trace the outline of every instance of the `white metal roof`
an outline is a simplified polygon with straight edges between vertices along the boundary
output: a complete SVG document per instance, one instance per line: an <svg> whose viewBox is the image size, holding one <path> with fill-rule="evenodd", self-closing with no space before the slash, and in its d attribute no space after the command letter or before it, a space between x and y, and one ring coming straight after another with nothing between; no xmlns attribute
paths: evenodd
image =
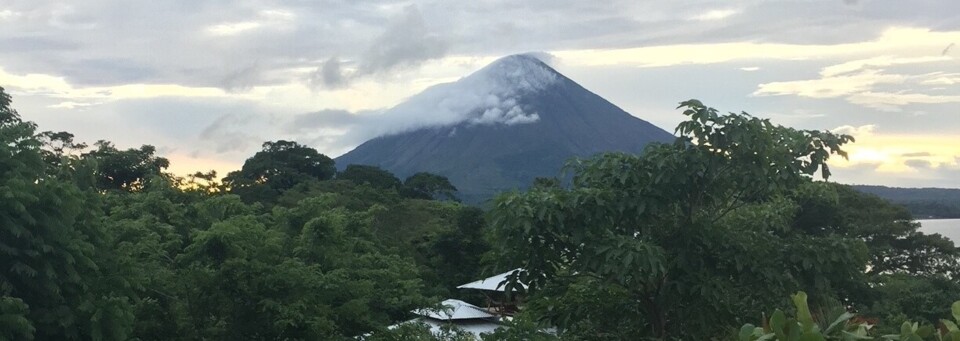
<svg viewBox="0 0 960 341"><path fill-rule="evenodd" d="M502 327L507 328L495 321L491 320L465 320L441 321L429 318L420 317L403 322L387 327L389 329L395 329L401 325L413 323L422 323L428 326L433 335L441 336L443 327L448 324L472 334L478 339L483 334L493 333L498 328ZM362 340L371 335L367 334L359 338Z"/></svg>
<svg viewBox="0 0 960 341"><path fill-rule="evenodd" d="M417 309L412 312L416 314L438 320L457 320L480 319L484 319L496 317L496 315L492 314L481 308L476 306L459 300L451 299L446 299L441 304L443 309Z"/></svg>
<svg viewBox="0 0 960 341"><path fill-rule="evenodd" d="M494 276L483 279L458 286L459 289L472 289L505 292L504 284L508 275L522 269L519 268L512 270ZM527 285L520 283L520 284L526 290Z"/></svg>

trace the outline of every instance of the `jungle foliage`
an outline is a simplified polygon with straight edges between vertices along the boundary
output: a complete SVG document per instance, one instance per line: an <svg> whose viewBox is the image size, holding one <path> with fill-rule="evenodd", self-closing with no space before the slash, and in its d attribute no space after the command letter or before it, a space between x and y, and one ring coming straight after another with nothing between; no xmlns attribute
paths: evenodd
<svg viewBox="0 0 960 341"><path fill-rule="evenodd" d="M904 340L935 336L925 326L949 331L950 302L960 300L958 249L945 237L922 234L906 209L842 185L813 180L813 173L829 178L828 159L853 138L826 132L786 128L746 114L722 114L694 100L682 103L687 120L678 127L676 143L650 145L642 155L608 154L571 162L572 184L565 177L541 179L527 191L501 194L489 212L458 203L454 184L436 174L418 173L402 181L388 171L372 166L352 165L338 172L330 158L292 140L267 142L236 171L219 180L213 171L179 177L166 171L171 163L152 146L124 149L104 140L88 147L66 132L42 132L13 109L10 97L0 87L0 340L346 340L362 335L384 340L471 339L453 327L437 337L421 324L403 324L389 331L386 327L412 318L410 311L452 297L472 299L454 288L500 269L524 268L506 284L518 290L520 281L529 285L521 315L486 339L568 340L713 339L770 340L787 326L813 331L805 309L815 317L838 311L857 312L860 320L847 319L839 330L818 323L828 340L835 331L857 332L853 322L875 325L867 335L898 334ZM789 304L783 293L809 292L792 321L784 313L764 314ZM760 320L760 327L736 328ZM556 335L542 332L556 326Z"/></svg>

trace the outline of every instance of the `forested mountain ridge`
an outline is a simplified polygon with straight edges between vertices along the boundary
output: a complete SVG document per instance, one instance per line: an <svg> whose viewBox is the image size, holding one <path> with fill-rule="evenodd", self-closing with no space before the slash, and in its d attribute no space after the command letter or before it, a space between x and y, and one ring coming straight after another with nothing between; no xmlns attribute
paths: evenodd
<svg viewBox="0 0 960 341"><path fill-rule="evenodd" d="M447 177L460 191L460 195L466 202L481 202L502 191L527 188L536 177L556 177L565 162L574 157L588 157L601 152L640 153L649 142L669 142L675 138L672 134L626 112L571 80L536 58L528 55L516 55L503 58L456 82L433 87L390 110L409 115L437 115L432 112L449 112L453 118L446 123L385 135L368 141L336 159L339 168L352 164L375 165L403 177L423 170Z"/></svg>
<svg viewBox="0 0 960 341"><path fill-rule="evenodd" d="M853 187L860 191L877 195L892 202L903 205L908 208L916 219L939 218L960 218L960 189L942 188L909 188L863 185L853 185Z"/></svg>

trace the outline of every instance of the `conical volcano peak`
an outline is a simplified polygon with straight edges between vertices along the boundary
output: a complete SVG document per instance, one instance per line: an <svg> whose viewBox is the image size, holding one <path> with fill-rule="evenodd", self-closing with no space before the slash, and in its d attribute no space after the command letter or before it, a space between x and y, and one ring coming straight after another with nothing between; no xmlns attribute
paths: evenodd
<svg viewBox="0 0 960 341"><path fill-rule="evenodd" d="M544 90L559 80L560 74L532 54L516 54L500 58L478 71L469 76L464 80L478 80L492 83L504 90L509 89L515 91L535 91Z"/></svg>
<svg viewBox="0 0 960 341"><path fill-rule="evenodd" d="M565 78L537 58L530 55L512 55L499 59L477 71L455 82L435 85L390 109L382 116L385 121L394 119L399 123L391 126L391 130L382 135L403 132L424 127L449 126L464 123L471 125L511 125L535 123L540 119L538 112L529 106L530 98L542 93L548 93ZM409 121L408 117L419 117L420 121Z"/></svg>
<svg viewBox="0 0 960 341"><path fill-rule="evenodd" d="M383 121L410 122L409 117L417 117L417 124L393 125L393 131L366 142L335 160L339 168L352 164L377 165L403 178L423 171L446 176L460 191L461 200L477 204L502 191L527 187L538 177L554 177L570 157L587 157L602 152L640 153L648 142L672 142L673 135L626 112L559 73L535 56L527 54L504 57L455 82L436 85L398 105L384 114Z"/></svg>

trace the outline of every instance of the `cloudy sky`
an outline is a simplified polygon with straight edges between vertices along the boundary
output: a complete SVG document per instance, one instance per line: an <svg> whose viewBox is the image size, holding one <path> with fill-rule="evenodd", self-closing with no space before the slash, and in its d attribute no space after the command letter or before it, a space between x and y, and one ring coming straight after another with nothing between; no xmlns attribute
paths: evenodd
<svg viewBox="0 0 960 341"><path fill-rule="evenodd" d="M951 0L641 1L480 0L386 1L281 0L85 1L4 0L0 5L0 85L14 96L15 107L43 130L68 130L84 141L111 140L123 148L151 144L172 160L175 173L214 169L222 172L238 168L266 140L295 139L334 157L401 122L376 119L378 113L435 84L457 80L501 56L532 51L544 52L557 70L640 118L671 131L681 117L674 108L679 101L695 97L723 111L746 111L782 124L807 129L829 129L855 135L849 162L833 161L838 182L906 186L960 187L960 2Z"/></svg>

